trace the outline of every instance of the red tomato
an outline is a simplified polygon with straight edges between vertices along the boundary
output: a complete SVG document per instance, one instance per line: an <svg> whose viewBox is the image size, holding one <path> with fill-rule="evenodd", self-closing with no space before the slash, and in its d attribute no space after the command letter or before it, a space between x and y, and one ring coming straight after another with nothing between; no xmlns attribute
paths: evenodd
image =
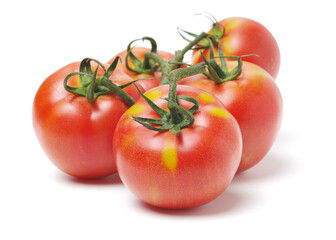
<svg viewBox="0 0 336 240"><path fill-rule="evenodd" d="M254 64L247 62L243 62L242 74L235 80L225 82L221 84L217 84L201 75L197 75L181 80L180 84L192 86L196 87L213 94L221 101L229 112L236 118L241 130L243 142L243 148L242 157L238 172L241 172L250 168L256 164L264 157L271 147L275 139L281 124L282 114L282 100L280 92L273 79L266 71ZM227 64L229 70L233 69L238 64L232 61L228 61Z"/></svg>
<svg viewBox="0 0 336 240"><path fill-rule="evenodd" d="M170 131L160 132L149 130L130 118L132 116L151 118L160 117L148 105L143 98L139 99L121 118L116 128L113 145L118 172L124 184L137 196L144 202L158 207L174 209L196 207L211 201L221 194L228 186L235 174L241 157L241 135L239 127L233 116L224 108L222 103L214 96L196 88L185 86L177 86L177 94L192 97L198 100L200 107L194 115L195 121L193 125L182 129L179 137ZM149 90L145 95L163 109L167 110L167 101L161 99L168 96L169 85L165 85ZM180 100L180 105L187 109L193 105L185 100Z"/></svg>
<svg viewBox="0 0 336 240"><path fill-rule="evenodd" d="M127 69L125 59L127 54L127 50L125 50L118 54L110 60L109 59L108 64L112 63L116 56L120 56L122 60L122 64L118 64L118 68L121 68L123 71L134 79L143 78L154 79L152 80L139 80L138 82L145 90L146 91L152 88L160 85L161 79L161 72L156 72L153 74L138 74ZM151 51L151 49L143 47L133 47L132 52L138 59L143 61L144 57L144 54ZM174 55L170 53L163 51L158 50L157 55L161 57L164 60L169 61L173 59ZM131 61L129 61L129 65L132 69L134 67Z"/></svg>
<svg viewBox="0 0 336 240"><path fill-rule="evenodd" d="M68 74L78 71L80 65L79 61L63 67L49 76L42 84L39 88L36 94L33 105L33 123L36 135L40 143L46 154L57 167L64 172L70 175L81 178L97 178L106 176L116 172L116 168L111 145L115 127L120 117L129 107L123 100L114 94L103 95L98 97L92 104L84 97L66 91L63 85L63 81ZM120 85L131 81L130 77L120 70L116 69L110 78L115 84ZM123 89L136 100L140 96L133 85ZM75 87L79 85L79 76L72 76L67 84ZM96 75L100 76L105 73L101 67Z"/></svg>
<svg viewBox="0 0 336 240"><path fill-rule="evenodd" d="M280 53L278 45L275 39L269 31L269 30L259 23L250 19L238 17L232 17L220 21L219 23L223 25L225 29L224 35L220 41L225 56L240 56L248 54L255 54L259 56L253 56L245 57L244 61L252 62L266 70L275 79L278 73L280 65ZM192 57L192 64L203 62L200 51L194 50ZM209 48L202 50L203 55L208 59L210 50ZM218 56L218 47L214 47L215 56ZM211 34L212 30L207 33Z"/></svg>

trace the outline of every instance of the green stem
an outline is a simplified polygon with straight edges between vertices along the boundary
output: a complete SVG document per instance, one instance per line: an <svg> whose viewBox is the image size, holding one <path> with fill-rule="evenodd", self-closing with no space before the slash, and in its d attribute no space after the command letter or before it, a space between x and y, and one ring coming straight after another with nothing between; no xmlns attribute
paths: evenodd
<svg viewBox="0 0 336 240"><path fill-rule="evenodd" d="M151 52L146 52L145 54L145 58L154 60L155 62L159 64L161 71L161 81L160 85L164 85L169 84L169 71L170 73L169 64L168 62L164 60L159 56L155 53Z"/></svg>
<svg viewBox="0 0 336 240"><path fill-rule="evenodd" d="M174 62L182 62L185 54L201 41L203 39L207 37L208 35L207 33L203 32L200 34L187 44L182 50L177 51L173 60L171 61ZM171 64L170 67L171 71L172 70L176 69L179 65L177 64Z"/></svg>
<svg viewBox="0 0 336 240"><path fill-rule="evenodd" d="M160 68L162 68L167 62L164 60L159 56L156 53L152 52L146 52L144 55L145 58L154 60L155 62L159 64Z"/></svg>
<svg viewBox="0 0 336 240"><path fill-rule="evenodd" d="M174 124L178 124L181 120L181 118L178 113L179 113L179 111L177 107L178 106L177 93L177 88L178 80L187 77L206 72L206 69L204 65L197 65L187 68L182 68L173 70L169 75L170 82L169 83L168 104L168 108L170 111L173 121Z"/></svg>
<svg viewBox="0 0 336 240"><path fill-rule="evenodd" d="M197 36L196 36L194 40L189 42L189 44L185 46L182 50L177 51L174 58L173 59L170 63L164 60L159 56L156 53L150 52L145 53L145 58L154 60L155 62L159 64L161 71L162 75L161 77L161 81L160 85L164 85L169 84L169 73L175 69L176 69L182 64L180 64L183 60L185 54L190 50L199 42L208 36L208 34L204 32L202 32L202 33Z"/></svg>
<svg viewBox="0 0 336 240"><path fill-rule="evenodd" d="M121 88L115 84L113 83L108 79L104 77L98 77L95 82L112 90L112 92L119 96L127 105L132 106L135 102L135 100Z"/></svg>

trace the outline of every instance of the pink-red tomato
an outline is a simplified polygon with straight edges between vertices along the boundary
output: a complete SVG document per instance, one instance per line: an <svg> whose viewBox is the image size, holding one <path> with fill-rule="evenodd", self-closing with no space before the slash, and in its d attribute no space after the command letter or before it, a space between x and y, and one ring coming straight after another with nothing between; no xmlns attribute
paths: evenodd
<svg viewBox="0 0 336 240"><path fill-rule="evenodd" d="M63 85L63 81L68 74L79 71L80 62L75 62L64 67L53 73L42 83L37 92L33 104L33 124L38 140L49 159L62 171L72 176L80 178L97 178L106 176L116 172L116 168L111 144L115 127L120 117L129 107L123 100L114 94L103 95L98 97L92 104L84 97L66 91ZM131 81L129 76L124 73L120 70L116 69L110 77L115 84L119 85L127 83ZM132 85L124 89L127 93L135 99L139 98L139 94L134 86ZM69 81L68 84L74 87L79 86L79 76L72 76ZM100 67L97 75L100 76L104 74L104 70Z"/></svg>
<svg viewBox="0 0 336 240"><path fill-rule="evenodd" d="M239 56L249 54L256 54L259 56L253 56L245 57L244 61L252 62L266 70L274 79L277 77L280 65L280 53L278 45L275 39L268 29L261 24L253 20L240 17L231 17L218 22L223 25L225 29L224 35L220 41L225 56ZM192 63L195 64L203 61L199 50L194 50L192 57ZM210 48L201 50L204 56L209 59ZM218 47L214 47L215 56L218 56ZM212 28L208 33L212 34Z"/></svg>
<svg viewBox="0 0 336 240"><path fill-rule="evenodd" d="M217 84L201 75L197 75L181 80L180 84L196 87L215 95L224 105L227 110L234 116L240 126L243 142L243 149L241 162L237 172L241 172L250 168L256 164L264 157L271 147L276 137L281 124L282 116L282 100L280 92L272 77L264 70L253 63L243 62L242 74L235 80L225 82L221 84ZM233 69L238 63L229 60L227 63L229 70Z"/></svg>
<svg viewBox="0 0 336 240"><path fill-rule="evenodd" d="M118 172L124 184L137 196L146 203L163 208L175 209L196 207L209 202L221 194L228 186L235 174L240 161L242 146L240 129L234 117L228 112L217 98L210 94L193 87L185 86L177 86L177 94L196 98L200 105L198 110L194 115L195 121L192 126L183 128L179 137L170 131L158 132L148 129L130 118L132 116L151 118L159 118L158 114L152 110L142 97L121 117L116 128L113 145ZM167 102L163 98L168 96L168 84L150 90L144 94L163 109L167 110ZM189 102L184 100L179 100L181 106L187 109L193 105Z"/></svg>
<svg viewBox="0 0 336 240"><path fill-rule="evenodd" d="M106 63L111 64L115 58L117 56L121 57L122 61L117 67L121 69L135 80L136 79L142 78L153 79L151 80L139 80L138 82L144 89L146 91L150 89L160 85L161 79L161 72L156 72L153 74L139 74L131 71L127 69L126 65L126 61L125 59L127 55L127 50L124 50L115 56ZM144 60L144 54L151 51L151 49L143 47L135 47L131 50L135 57L142 61ZM157 50L156 54L162 58L163 60L168 61L172 60L174 57L174 55L168 52ZM134 66L130 60L129 58L128 60L129 67L134 68Z"/></svg>

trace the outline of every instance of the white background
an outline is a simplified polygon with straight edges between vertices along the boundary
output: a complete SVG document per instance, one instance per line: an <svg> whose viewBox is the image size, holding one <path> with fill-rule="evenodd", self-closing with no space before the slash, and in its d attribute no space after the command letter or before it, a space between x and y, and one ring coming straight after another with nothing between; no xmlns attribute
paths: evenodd
<svg viewBox="0 0 336 240"><path fill-rule="evenodd" d="M335 134L336 86L335 67L336 45L335 28L336 20L333 1L242 1L145 1L31 1L6 1L1 3L0 14L0 47L1 75L0 107L1 111L0 126L1 149L0 170L0 239L49 239L171 239L307 239L336 239L335 226L336 207L335 188L336 179ZM37 88L48 75L67 64L88 57L96 58L104 62L125 48L131 40L145 36L153 36L157 41L160 49L172 52L183 47L186 43L177 35L176 26L196 32L207 31L210 24L206 18L192 15L201 12L210 12L219 19L234 16L249 17L262 23L272 32L279 44L282 56L281 69L276 82L281 90L284 102L284 112L282 128L273 147L263 161L254 168L236 177L227 190L217 200L196 209L177 211L161 210L144 205L125 188L117 175L100 180L92 181L77 180L62 173L49 161L38 144L32 128L31 117L32 101Z"/></svg>

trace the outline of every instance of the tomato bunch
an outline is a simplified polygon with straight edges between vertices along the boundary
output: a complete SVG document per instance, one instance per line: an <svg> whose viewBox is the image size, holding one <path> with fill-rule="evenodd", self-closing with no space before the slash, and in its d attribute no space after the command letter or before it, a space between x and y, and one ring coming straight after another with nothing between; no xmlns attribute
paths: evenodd
<svg viewBox="0 0 336 240"><path fill-rule="evenodd" d="M253 167L265 156L271 147L280 128L282 115L282 101L280 92L274 80L278 73L280 58L279 49L274 38L266 28L255 21L244 18L229 18L218 22L214 20L210 31L197 34L184 31L187 35L194 37L190 40L181 34L189 43L182 49L173 54L158 50L156 42L153 38L145 37L141 39L150 42L152 48L132 47L134 40L122 51L105 64L95 59L86 58L81 61L69 64L53 73L42 83L37 92L33 104L33 124L37 138L48 157L61 171L78 178L99 178L118 173L126 187L143 201L154 206L172 209L196 207L208 203L220 195L228 187L235 175ZM191 66L184 63L184 55L189 51L193 51Z"/></svg>

